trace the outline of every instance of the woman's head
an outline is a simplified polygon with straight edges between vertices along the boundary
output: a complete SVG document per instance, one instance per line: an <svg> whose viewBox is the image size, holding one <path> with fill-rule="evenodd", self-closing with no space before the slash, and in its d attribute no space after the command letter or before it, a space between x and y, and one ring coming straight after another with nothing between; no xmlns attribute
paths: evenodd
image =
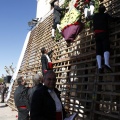
<svg viewBox="0 0 120 120"><path fill-rule="evenodd" d="M33 85L35 86L40 85L38 84L43 82L43 76L38 74L36 74L35 76L34 74L33 81Z"/></svg>

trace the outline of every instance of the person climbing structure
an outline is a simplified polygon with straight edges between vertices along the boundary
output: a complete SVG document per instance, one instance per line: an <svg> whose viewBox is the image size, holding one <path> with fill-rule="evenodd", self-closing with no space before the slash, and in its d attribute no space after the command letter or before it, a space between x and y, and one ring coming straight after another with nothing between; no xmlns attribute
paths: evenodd
<svg viewBox="0 0 120 120"><path fill-rule="evenodd" d="M93 27L95 35L96 47L96 58L98 66L98 71L99 73L103 73L101 61L102 61L102 55L104 55L104 66L107 70L109 72L113 72L109 64L110 50L110 43L109 39L108 30L109 21L113 21L113 22L117 20L120 20L120 18L118 17L112 17L107 13L105 13L106 8L105 7L102 3L101 5L100 3L98 13L95 13L93 17Z"/></svg>
<svg viewBox="0 0 120 120"><path fill-rule="evenodd" d="M54 2L54 7L53 16L53 20L52 33L52 38L56 37L55 36L55 31L57 27L58 30L60 34L61 32L60 25L60 21L62 14L61 12L65 10L67 10L67 8L60 8L59 5L59 1L55 1L57 2Z"/></svg>

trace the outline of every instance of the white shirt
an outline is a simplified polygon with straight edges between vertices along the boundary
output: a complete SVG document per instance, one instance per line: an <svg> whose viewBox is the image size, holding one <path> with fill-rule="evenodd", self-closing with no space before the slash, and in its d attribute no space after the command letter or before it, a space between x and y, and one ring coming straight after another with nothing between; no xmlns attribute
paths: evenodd
<svg viewBox="0 0 120 120"><path fill-rule="evenodd" d="M54 91L55 90L48 90L49 93L55 102L56 106L56 112L62 112L62 105L59 99Z"/></svg>
<svg viewBox="0 0 120 120"><path fill-rule="evenodd" d="M48 62L52 62L51 61L48 55L46 54L45 53L46 58L47 56Z"/></svg>

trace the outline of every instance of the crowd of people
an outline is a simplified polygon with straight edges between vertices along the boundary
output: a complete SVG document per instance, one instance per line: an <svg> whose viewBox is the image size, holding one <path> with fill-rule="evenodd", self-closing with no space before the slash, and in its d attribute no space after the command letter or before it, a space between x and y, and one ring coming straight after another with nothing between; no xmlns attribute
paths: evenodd
<svg viewBox="0 0 120 120"><path fill-rule="evenodd" d="M1 103L4 103L5 101L5 95L7 91L8 87L7 87L5 82L1 82L0 85L0 89L1 99Z"/></svg>
<svg viewBox="0 0 120 120"><path fill-rule="evenodd" d="M56 76L55 72L52 71L54 70L47 70L44 76L38 74L34 75L33 80L33 85L31 88L25 87L26 83L23 77L18 78L17 80L18 86L15 91L14 93L14 97L15 105L18 111L18 120L65 120L70 120L66 117L69 117L67 112L65 110L62 104L60 97L61 92L56 88L55 89L56 83ZM74 119L76 117L77 113L76 113L71 116L69 116L73 118Z"/></svg>

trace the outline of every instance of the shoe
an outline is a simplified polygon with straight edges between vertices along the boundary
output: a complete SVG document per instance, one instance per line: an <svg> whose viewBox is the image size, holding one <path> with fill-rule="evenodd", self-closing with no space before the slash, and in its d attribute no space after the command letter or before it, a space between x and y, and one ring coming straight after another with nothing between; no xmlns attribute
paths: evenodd
<svg viewBox="0 0 120 120"><path fill-rule="evenodd" d="M54 39L56 37L52 36L51 38Z"/></svg>
<svg viewBox="0 0 120 120"><path fill-rule="evenodd" d="M1 101L1 103L4 103L4 101Z"/></svg>
<svg viewBox="0 0 120 120"><path fill-rule="evenodd" d="M70 44L68 42L67 47L70 47Z"/></svg>
<svg viewBox="0 0 120 120"><path fill-rule="evenodd" d="M67 47L70 47L71 43L71 41L67 42Z"/></svg>
<svg viewBox="0 0 120 120"><path fill-rule="evenodd" d="M61 31L58 33L62 35L62 32Z"/></svg>
<svg viewBox="0 0 120 120"><path fill-rule="evenodd" d="M6 107L9 105L5 104L5 108Z"/></svg>
<svg viewBox="0 0 120 120"><path fill-rule="evenodd" d="M98 68L98 73L100 74L104 73L102 68Z"/></svg>
<svg viewBox="0 0 120 120"><path fill-rule="evenodd" d="M108 72L113 72L111 68L112 67L107 66L109 65L104 65L104 66Z"/></svg>

